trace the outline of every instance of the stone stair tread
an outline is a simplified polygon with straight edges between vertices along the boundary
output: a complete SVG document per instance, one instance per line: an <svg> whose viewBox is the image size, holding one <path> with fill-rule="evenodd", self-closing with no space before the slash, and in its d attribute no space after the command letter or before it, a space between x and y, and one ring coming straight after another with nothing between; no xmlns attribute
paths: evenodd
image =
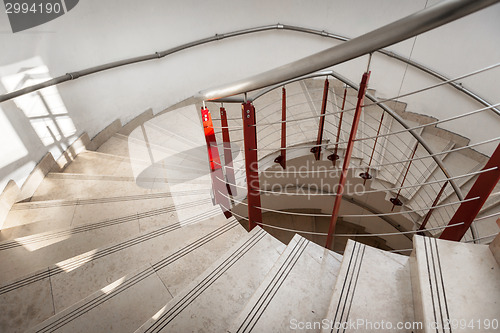
<svg viewBox="0 0 500 333"><path fill-rule="evenodd" d="M208 241L217 241L203 250L206 251L191 269L199 274L198 269L210 262L210 258L230 246L231 242L243 234L244 230L234 218L227 221L217 208L212 212L205 213L197 219L192 218L170 226L164 227L106 247L88 252L5 284L0 287L0 309L4 308L0 317L0 327L13 328L20 324L15 322L15 317L9 315L9 311L16 311L24 314L26 320L20 326L26 329L48 318L40 314L50 312L47 307L51 309L53 315L90 294L142 266L159 258L183 248L187 244L193 242L192 249L197 249ZM25 295L46 293L52 295L39 304L35 303L37 299ZM186 270L177 266L175 272ZM16 307L9 309L8 304ZM12 303L13 299L17 299L16 303ZM203 241L194 243L198 239ZM181 280L178 284L183 285Z"/></svg>
<svg viewBox="0 0 500 333"><path fill-rule="evenodd" d="M75 159L64 169L63 173L84 174L95 174L114 175L119 174L122 176L131 176L131 170L118 170L123 163L127 161L129 165L131 161L124 157L98 153L91 151L86 151L77 155Z"/></svg>
<svg viewBox="0 0 500 333"><path fill-rule="evenodd" d="M205 259L200 255L215 250L206 244L190 253L191 246L187 246L173 253L154 261L119 279L72 305L35 327L31 328L29 332L59 331L64 332L117 332L132 331L138 328L156 313L159 308L181 292L189 282L199 278L199 274L207 267L207 263L200 265L200 261ZM240 244L242 239L246 239L250 237L246 232L231 235L235 238L228 243L233 245L237 238ZM191 266L196 268L190 270L182 269L181 266ZM215 252L223 256L220 252L223 246ZM213 255L209 255L208 264L212 259Z"/></svg>
<svg viewBox="0 0 500 333"><path fill-rule="evenodd" d="M468 324L472 322L476 325L485 323L485 320L499 319L500 281L500 268L492 253L487 245L481 245L455 242L420 236L416 235L414 239L414 250L411 257L412 283L415 307L415 320L423 323L425 328L434 323L462 321ZM473 329L467 325L466 332L483 331L484 327ZM443 331L441 326L439 332Z"/></svg>
<svg viewBox="0 0 500 333"><path fill-rule="evenodd" d="M413 305L410 278L410 266L408 257L379 250L350 240L347 245L335 286L326 318L328 326L322 328L322 332L330 332L339 325L346 325L344 332L373 332L377 328L370 327L369 324L380 324L382 320L394 324L393 328L386 331L391 332L413 332L410 330L396 329L396 322L413 322ZM350 322L359 323L358 320L363 321L363 325L353 327L348 325Z"/></svg>
<svg viewBox="0 0 500 333"><path fill-rule="evenodd" d="M326 249L296 234L288 245L286 249L274 265L245 307L231 325L229 332L282 332L289 331L299 322L308 322L321 321L324 317L329 306L330 295L328 291L332 289L336 279L342 256Z"/></svg>
<svg viewBox="0 0 500 333"><path fill-rule="evenodd" d="M6 217L4 226L0 233L0 242L44 232L48 230L53 230L63 228L70 226L76 205L64 205L62 200L58 200L52 206L41 208L33 208L33 206L25 205L21 206L18 204L14 205Z"/></svg>
<svg viewBox="0 0 500 333"><path fill-rule="evenodd" d="M243 308L254 291L259 285L285 248L286 246L257 226L248 236L244 237L232 248L169 302L139 329L135 332L186 332L191 331L220 332L222 327L227 327L236 314Z"/></svg>
<svg viewBox="0 0 500 333"><path fill-rule="evenodd" d="M73 162L64 169L63 173L101 176L130 177L134 177L134 172L146 167L160 169L165 167L165 165L156 165L149 159L140 159L114 155L99 152L89 151L85 151L76 156ZM205 159L201 159L192 154L180 152L176 152L179 158L188 159L192 162L191 165L184 165L180 166L177 162L172 160L168 168L180 168L186 172L195 172L202 173Z"/></svg>
<svg viewBox="0 0 500 333"><path fill-rule="evenodd" d="M155 193L132 196L119 196L104 198L67 200L54 200L23 203L14 205L6 219L6 227L0 231L0 242L39 234L82 225L121 218L167 207L173 204L172 195L184 195L198 200L199 192L172 193L168 192Z"/></svg>
<svg viewBox="0 0 500 333"><path fill-rule="evenodd" d="M144 233L179 222L178 214L182 212L185 218L199 214L199 209L212 204L211 199L207 199L194 201L190 203L177 205L173 204L171 200L162 199L147 203L143 203L139 213L133 205L128 215L122 215L118 217L109 219L95 219L99 222L83 223L74 218L78 212L74 212L73 223L70 227L56 229L0 242L0 264L6 267L0 273L0 281L8 281L37 269L45 267L100 247ZM103 212L102 205L92 205L89 210L83 211L83 217L92 218L92 209ZM118 211L115 215L119 215L119 210L126 214L130 204L125 202L126 208L122 204L117 207Z"/></svg>
<svg viewBox="0 0 500 333"><path fill-rule="evenodd" d="M207 174L202 177L199 174L195 179L183 178L185 179L159 178L154 177L146 178L125 177L104 175L92 175L61 173L52 173L47 176L37 190L30 201L44 201L62 199L89 199L97 197L115 197L125 193L129 195L143 195L167 191L171 185L181 184L189 191L188 185L194 189L210 189L210 180Z"/></svg>

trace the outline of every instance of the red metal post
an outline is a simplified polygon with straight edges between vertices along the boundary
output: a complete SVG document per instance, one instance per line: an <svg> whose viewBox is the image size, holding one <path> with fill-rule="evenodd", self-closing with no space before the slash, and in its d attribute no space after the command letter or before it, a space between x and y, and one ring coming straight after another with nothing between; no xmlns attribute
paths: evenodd
<svg viewBox="0 0 500 333"><path fill-rule="evenodd" d="M258 223L262 223L262 218L260 194L260 188L258 168L257 143L257 138L255 110L254 106L250 102L242 103L243 133L244 137L245 157L247 188L248 193L247 197L249 225L249 230L252 230Z"/></svg>
<svg viewBox="0 0 500 333"><path fill-rule="evenodd" d="M202 107L201 112L204 131L207 146L213 190L214 191L215 203L220 205L227 219L233 215L230 212L231 204L230 206L229 194L226 187L226 183L223 181L224 177L221 164L211 115L207 107Z"/></svg>
<svg viewBox="0 0 500 333"><path fill-rule="evenodd" d="M410 167L411 167L414 156L418 147L418 142L417 142L414 149L413 150L411 157L404 176L402 181L400 187L403 187L404 184L408 174ZM393 205L391 211L392 212L393 211L395 206L402 206L403 204L399 197L402 189L400 188L397 193L396 197L390 199L390 201Z"/></svg>
<svg viewBox="0 0 500 333"><path fill-rule="evenodd" d="M441 197L448 183L448 181L446 181L443 185L441 189L437 195L430 209L426 215L419 229L417 230L424 230L426 225L430 218L433 212L435 206L438 204ZM425 235L422 233L417 233L420 235Z"/></svg>
<svg viewBox="0 0 500 333"><path fill-rule="evenodd" d="M274 161L282 166L283 169L286 169L286 90L284 86L282 89L282 113L281 134L281 152L280 154Z"/></svg>
<svg viewBox="0 0 500 333"><path fill-rule="evenodd" d="M371 174L369 173L371 164L372 162L376 147L377 143L384 117L385 113L385 111L382 111L382 115L380 120L378 129L373 148L368 165L367 170L365 173L361 173L359 176L364 179L364 185L366 182L366 180L368 180L372 178Z"/></svg>
<svg viewBox="0 0 500 333"><path fill-rule="evenodd" d="M337 131L336 142L333 154L329 155L327 158L332 161L334 166L336 165L336 161L341 157L338 154L338 143L340 140L341 129L343 118L343 112L340 113L338 129ZM346 99L347 92L347 88L346 86L344 90L343 101L341 111L344 111Z"/></svg>
<svg viewBox="0 0 500 333"><path fill-rule="evenodd" d="M229 194L233 195L233 196L237 195L237 191L235 186L236 182L234 173L230 137L228 128L227 113L224 107L221 105L220 109L222 132L224 151L225 170L226 180L227 181L226 186L228 190Z"/></svg>
<svg viewBox="0 0 500 333"><path fill-rule="evenodd" d="M480 199L467 201L462 203L452 218L448 225L448 226L452 226L456 224L463 223L463 225L447 228L444 230L439 238L447 240L460 241L465 234L480 211L482 207L500 179L500 143L487 163L483 170L494 168L496 167L496 169L480 174L472 187L468 193L465 199L466 200L478 197Z"/></svg>
<svg viewBox="0 0 500 333"><path fill-rule="evenodd" d="M325 120L325 116L327 103L328 92L329 86L329 81L327 77L324 84L323 98L322 101L321 112L321 116L319 121L319 125L316 143L316 147L312 147L311 151L313 154L314 152L315 160L320 160L321 148L323 133Z"/></svg>
<svg viewBox="0 0 500 333"><path fill-rule="evenodd" d="M362 109L364 98L366 91L369 78L371 72L367 72L363 74L358 93L358 99L350 133L349 139L345 153L343 167L340 177L334 204L325 248L331 248L335 227L338 217L342 198L349 168L350 161L353 149Z"/></svg>

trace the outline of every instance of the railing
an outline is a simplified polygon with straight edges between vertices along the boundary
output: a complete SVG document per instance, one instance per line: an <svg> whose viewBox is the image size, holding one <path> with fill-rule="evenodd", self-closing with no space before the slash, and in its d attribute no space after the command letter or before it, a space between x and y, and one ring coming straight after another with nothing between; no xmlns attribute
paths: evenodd
<svg viewBox="0 0 500 333"><path fill-rule="evenodd" d="M268 87L275 84L282 85L285 81L295 80L299 76L341 63L359 56L373 52L379 52L400 60L404 58L380 49L459 18L498 2L499 0L461 0L444 2L376 30L314 55L257 76L214 89L204 91L195 96L194 100L210 100L224 98L228 101L237 101L237 98L227 98L238 93L247 93L252 90ZM102 71L130 64L162 58L170 54L195 46L229 37L255 32L276 29L285 29L317 34L342 40L343 37L335 36L324 32L279 24L277 25L237 31L229 34L219 35L179 46L165 51L90 68L82 71L69 73L65 75L40 84L0 96L1 102L50 86ZM446 182L450 182L459 200L449 205L465 202L459 188L454 182L456 178L451 175L437 157L444 152L435 153L428 147L423 139L394 112L383 105L372 96L366 95L406 128L399 133L410 132L428 152L427 156L389 163L371 164L375 146L371 154L370 162L365 168L369 170L379 167L408 162L408 168L406 174L411 175L410 162L432 157L444 173ZM500 111L480 97L441 75L412 61L404 60L408 63L440 79L458 89L481 103L494 112L500 115ZM382 129L389 129L381 120L376 136L361 138L355 142L362 147L369 147L366 141L370 139L376 140L395 133L385 133L384 137L378 133ZM353 83L332 73L336 78L355 88ZM399 187L395 202L400 194L400 190L410 188L404 186L404 179ZM350 142L343 142L337 138L332 144L336 146ZM438 208L437 204L423 209L431 211ZM320 143L307 148L329 147ZM338 133L348 133L338 126ZM345 110L341 115L352 110ZM414 146L413 151L418 151ZM400 149L400 153L406 153Z"/></svg>
<svg viewBox="0 0 500 333"><path fill-rule="evenodd" d="M260 74L228 84L202 91L194 97L199 100L215 100L264 88L277 84L333 66L376 51L433 29L494 4L500 0L458 0L454 1L445 1L365 34L338 45L288 64Z"/></svg>
<svg viewBox="0 0 500 333"><path fill-rule="evenodd" d="M284 174L294 173L303 174L305 171L268 170L275 156L284 149L288 151L301 150L304 154L308 154L309 149L320 146L326 149L325 153L332 153L332 147L348 143L338 139L337 133L350 134L345 128L349 128L352 121L348 114L353 111L350 107L353 103L347 99L347 108L341 111L334 109L344 102L343 82L337 79L337 74L330 72L323 72L319 75L334 78L328 101L329 109L324 115L304 111L314 104L318 110L325 92L318 83L318 88L308 88L307 94L310 99L297 101L302 92L297 92L287 95L286 109L288 114L285 123L296 126L309 125L310 129L287 135L287 140L295 138L296 146L292 143L283 148L276 139L279 135L279 129L284 122L281 117L282 100L273 95L275 99L264 98L267 94L259 94L260 98L254 100L258 122L254 125L257 129L257 148L252 148L259 153L258 158L262 175L279 173ZM402 230L398 233L384 233L375 235L382 236L409 235L425 231L434 235L449 227L442 225L436 225L437 221L447 223L455 212L457 206L467 202L476 201L479 197L465 199L461 198L449 202L441 201L442 185L455 180L472 177L497 170L493 168L467 173L452 177L443 174L441 178L426 172L437 168L427 164L427 168L402 168L407 175L413 175L411 184L399 183L401 172L393 179L384 179L392 184L382 189L371 189L358 193L359 196L377 193L399 193L402 197L408 195L403 191L419 190L411 195L413 200L420 196L423 204L412 207L405 205L403 210L398 212L377 212L370 214L359 214L339 215L343 218L385 218L386 222L393 216L404 215L418 226L415 230ZM375 164L370 165L369 170L400 164L428 160L432 157L461 151L471 146L467 146L451 149L446 149L433 154L419 154L412 156L416 150L414 143L398 140L397 135L409 133L407 129L396 130L381 122L380 115L387 113L386 109L380 107L381 103L363 104L375 108L364 112L364 119L360 119L360 126L364 126L363 137L357 138L357 155L365 160L372 159L375 148L372 142L378 139L386 138L393 148L384 150L385 155L391 156L396 151L406 156L402 161L400 156L393 156L394 162L384 162L388 158L376 160ZM268 195L307 196L325 196L336 197L334 192L313 192L299 193L269 190L264 188L259 188L258 193ZM489 110L489 108L483 108L460 115L412 127L413 130L423 129L441 123L451 121ZM245 141L241 132L240 118L232 116L229 121L234 125L223 128L231 130L232 143ZM318 120L323 118L330 127L325 128L326 139L320 144L314 144ZM330 214L291 213L263 206L257 208L264 212L272 212L280 214L326 217ZM255 224L271 228L324 236L328 234L273 226L260 219ZM304 173L322 173L342 170L343 168L336 167L325 170L309 170ZM429 220L433 211L435 216L429 227L418 228L424 219ZM242 174L233 185L246 193L247 187L237 184L246 177ZM250 205L244 200L232 195L231 200L237 205ZM331 118L343 116L344 122L344 130ZM356 170L365 169L367 164L349 166L349 169ZM242 165L239 169L235 166L231 171L237 173L245 170ZM250 219L239 213L233 213L241 219ZM366 135L367 129L377 133L377 135ZM427 177L424 182L414 182L423 176ZM286 87L288 88L302 83L289 83ZM479 238L472 235L465 240L475 240ZM497 142L500 138L493 138L487 142ZM319 81L310 78L304 81ZM420 217L416 218L415 213L419 213ZM273 91L266 88L266 92ZM437 185L437 189L430 186ZM477 218L478 222L484 218ZM288 102L295 99L294 103ZM361 208L366 211L366 207Z"/></svg>
<svg viewBox="0 0 500 333"><path fill-rule="evenodd" d="M395 198L403 191L408 191L418 189L417 194L413 193L412 197L421 197L421 204L413 204L411 208L407 213L428 210L427 214L429 220L431 214L436 211L434 214L439 214L439 221L448 221L454 213L453 206L458 204L464 202L463 197L458 197L447 204L437 206L437 203L429 204L441 197L443 188L442 185L459 179L471 177L480 173L476 172L471 172L457 177L453 177L446 173L439 177L437 175L425 175L431 170L430 174L435 167L430 164L423 166L426 168L419 167L406 170L407 175L413 179L413 184L420 178L425 177L425 183L419 182L416 185L404 186L404 178L401 184L397 185L398 179L385 179L392 182L394 187L385 189L387 192L396 191ZM421 152L415 157L408 158L412 151L416 152L414 144L400 140L397 144L389 139L388 143L392 149L385 147L386 155L392 155L392 162L379 161L378 164L372 165L369 168L381 168L426 160L431 157L433 158L468 148L467 146L455 149L446 149L437 153L432 153L422 156ZM357 149L360 155L371 158L375 149L372 145L367 143L371 140L375 141L379 138L383 139L401 134L407 133L408 129L394 131L381 122L378 125L378 130L367 122L362 120L361 122L365 127L364 133L365 137L357 138L356 142L360 143L367 151L360 148ZM259 112L257 125L262 125L258 136L260 141L265 141L268 136L273 134L273 125L275 126L283 123L279 118L279 105L281 101L275 99L273 108L273 104L257 105L257 111ZM405 126L411 130L422 130L428 127L462 118L482 112L488 111L491 108L483 108L437 121L428 122L425 124L411 127ZM345 144L349 141L340 141L336 138L330 139L329 143L318 145L311 144L285 147L288 150L311 148L322 146L326 148ZM278 151L283 147L270 147L278 141L274 140L270 144L264 145L259 144L259 160L264 159L268 154ZM290 119L286 122L293 123L299 123L324 118L319 114L308 115L299 112L299 118L296 114L294 119ZM330 121L328 117L347 114L354 110L348 108L347 110L340 112L328 112L326 115L326 123L335 126ZM344 78L330 71L325 71L309 77L324 76L330 74L331 77L343 79L343 82L351 83ZM316 132L312 130L307 136L298 142L313 142ZM441 84L428 87L405 94L405 96L418 93L430 89L437 89ZM365 103L365 106L383 106L382 115L386 113L388 109L385 105L380 102L373 103ZM455 80L481 72L498 66L498 64L478 71L461 76ZM379 116L374 116L369 112L363 113L373 121L379 121ZM330 131L326 128L326 135L335 136L336 129ZM297 104L288 105L289 112L293 108L302 106ZM377 135L366 135L368 130L377 131ZM350 127L349 117L345 117L345 127ZM401 156L394 156L393 150L399 152ZM236 125L232 130L238 131L241 127ZM337 92L334 97L341 97L341 92ZM277 120L271 122L269 118L274 116ZM386 101L394 100L400 97L400 96L385 100ZM317 90L318 100L321 93L320 89ZM380 134L380 127L384 128L384 133ZM378 192L376 191L367 191L362 194ZM488 140L486 142L493 142L499 138ZM335 104L330 98L329 105ZM262 92L253 96L263 96ZM268 87L265 92L272 91ZM392 110L389 115L396 114ZM341 133L349 133L341 129ZM472 238L477 238L473 233ZM275 132L280 129L274 128ZM450 197L448 193L445 197ZM400 147L405 147L404 150ZM371 98L376 101L374 97Z"/></svg>

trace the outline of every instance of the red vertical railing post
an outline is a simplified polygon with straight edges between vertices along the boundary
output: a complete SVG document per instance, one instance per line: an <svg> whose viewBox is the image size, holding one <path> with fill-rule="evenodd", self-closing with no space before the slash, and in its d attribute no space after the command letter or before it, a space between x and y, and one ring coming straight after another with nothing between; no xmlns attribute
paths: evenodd
<svg viewBox="0 0 500 333"><path fill-rule="evenodd" d="M252 230L257 224L262 222L262 218L260 194L260 188L258 168L257 141L257 136L255 110L254 106L250 102L242 103L243 132L244 138L245 160L246 171L247 189L248 192L247 197L248 208L249 230Z"/></svg>
<svg viewBox="0 0 500 333"><path fill-rule="evenodd" d="M459 207L447 226L452 226L458 224L462 224L457 226L447 228L444 230L439 238L447 240L460 241L465 234L480 211L482 207L500 179L500 144L499 144L487 163L483 170L494 169L480 174L464 200ZM470 200L474 198L480 198L476 200Z"/></svg>
<svg viewBox="0 0 500 333"><path fill-rule="evenodd" d="M237 195L237 191L235 186L236 182L234 173L231 146L227 117L227 113L224 107L222 105L220 108L221 123L224 151L225 173L226 177L226 184L229 194L233 195L233 196Z"/></svg>
<svg viewBox="0 0 500 333"><path fill-rule="evenodd" d="M434 207L438 204L441 197L448 183L448 181L446 181L443 185L436 197L430 209L427 213L423 220L419 229L417 230L421 231L425 229L426 225L430 218L434 210ZM423 236L424 235L423 232L419 232L418 234Z"/></svg>
<svg viewBox="0 0 500 333"><path fill-rule="evenodd" d="M280 154L274 161L282 166L283 169L286 169L286 90L284 86L282 89L282 112L281 133L281 150Z"/></svg>
<svg viewBox="0 0 500 333"><path fill-rule="evenodd" d="M365 94L370 75L370 71L364 73L359 87L357 103L355 113L353 118L351 130L345 153L343 166L338 185L329 228L325 248L331 248L334 232L335 234L335 228L338 217L343 193L349 169L350 160L354 146L357 131L360 119Z"/></svg>
<svg viewBox="0 0 500 333"><path fill-rule="evenodd" d="M406 180L408 173L413 161L416 151L418 147L418 142L417 142L414 148L412 153L406 170L398 191L396 196L395 197L390 199L390 201L393 205L391 211L392 212L393 211L395 206L402 206L403 204L399 197L403 186Z"/></svg>
<svg viewBox="0 0 500 333"><path fill-rule="evenodd" d="M207 147L210 169L210 173L212 181L215 203L220 205L226 217L228 218L232 215L230 211L231 206L229 196L224 178L224 175L222 171L222 167L217 145L213 122L208 108L202 106L201 112L204 131Z"/></svg>
<svg viewBox="0 0 500 333"><path fill-rule="evenodd" d="M376 136L374 143L373 148L368 165L366 172L360 174L359 176L364 179L364 183L365 185L366 181L372 178L371 174L369 173L371 164L372 163L375 151L379 136L383 121L385 113L385 111L382 111L382 116L381 116Z"/></svg>
<svg viewBox="0 0 500 333"><path fill-rule="evenodd" d="M330 155L327 158L332 161L334 166L336 165L336 161L341 157L338 154L338 146L339 146L338 142L340 142L341 129L343 118L343 112L345 107L347 92L347 86L346 88L345 86L344 91L342 106L341 111L339 119L339 123L337 131L336 142L334 150L334 152Z"/></svg>
<svg viewBox="0 0 500 333"><path fill-rule="evenodd" d="M316 143L316 146L311 149L311 151L314 155L315 156L315 160L319 160L320 158L322 141L324 128L325 118L327 103L328 94L329 86L329 81L327 77L325 80L323 94L321 110L321 116L319 121L319 125Z"/></svg>

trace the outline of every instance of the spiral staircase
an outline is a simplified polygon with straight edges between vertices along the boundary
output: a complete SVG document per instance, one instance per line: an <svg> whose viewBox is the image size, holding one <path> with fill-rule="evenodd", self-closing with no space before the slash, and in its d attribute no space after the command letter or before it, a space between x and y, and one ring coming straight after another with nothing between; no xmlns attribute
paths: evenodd
<svg viewBox="0 0 500 333"><path fill-rule="evenodd" d="M375 87L360 95L361 89L333 71L301 76L265 89L249 101L245 90L243 109L240 100L189 99L154 115L150 109L123 126L118 119L91 139L85 132L57 159L49 152L37 165L20 188L11 180L0 197L0 332L376 332L491 332L500 330L500 184L488 185L492 190L483 195L463 198L462 193L473 193L484 175L499 173L497 150L490 157L473 149L480 144L496 142L498 138L473 144L463 135L443 129L440 124L459 118L439 119L416 113L397 97L380 103ZM445 232L466 223L451 224L464 204L485 199L460 242L438 239ZM256 123L247 126L245 106L254 105ZM255 148L249 149L248 127L255 127ZM2 101L27 93L23 91L0 96ZM336 186L344 180L347 186L341 195ZM461 117L495 109L492 105ZM260 185L250 182L252 168ZM60 83L80 77L71 74ZM161 53L140 61L166 56ZM254 153L256 165L248 167Z"/></svg>
<svg viewBox="0 0 500 333"><path fill-rule="evenodd" d="M277 331L342 329L331 323L346 323L348 331L372 331L382 320L395 326L387 329L396 332L418 331L418 326L395 327L399 323L445 323L460 319L496 324L499 296L498 236L490 246L437 240L432 232L426 236L396 234L404 230L414 230L415 221L424 217L414 211L419 205L428 206L433 198L415 195L426 189L417 187L403 196L405 205L397 208L402 212L411 209L412 213L397 214L388 222L375 215L364 221L346 216L351 212L366 212L367 202L381 210L390 210L387 191L362 194L343 209L345 227L342 232L351 234L351 240L341 236L334 251L323 248L324 217L294 214L298 212L326 212L332 203L332 196L303 198L299 196L263 195L262 206L273 210L264 212L263 225L247 232L244 179L237 171L233 197L233 217L226 218L219 206L214 204L204 135L198 106L191 105L154 116L149 111L120 129L115 122L91 141L83 134L60 160L54 161L29 200L15 203L7 216L1 235L1 332L104 332ZM321 160L315 161L308 147L315 137L318 119L313 117L319 104L324 79L310 79L287 85L290 119L311 115L309 120L297 122L289 127L289 146L298 148L288 155L287 169L308 164L308 170L335 170L326 150ZM280 105L279 93L270 93L255 102L259 118L267 125L259 132L261 182L297 184L290 177L311 185L322 177L277 176L282 168L274 162L281 132L273 127L273 104ZM458 174L467 174L482 167L488 158L469 148L445 155L459 167ZM374 177L367 182L365 191L383 187L396 188L404 170L373 170ZM422 134L433 147L442 152L456 146L455 135L433 127L426 127ZM376 155L379 164L399 158L389 146L405 144L402 154L417 143L406 137L389 136ZM238 106L227 105L233 144L234 170L242 170L243 154L239 154ZM422 161L407 184L427 183L438 170ZM357 144L351 181L364 182L357 174L367 162L363 145ZM369 136L381 109L373 106L364 110L363 135ZM416 125L428 123L430 118L405 112L405 104L398 103L399 113ZM345 88L339 81L332 81L330 105L333 111ZM436 207L431 227L442 226L446 221L438 222L451 206ZM477 175L462 179L461 185L465 190ZM493 227L486 223L477 224L483 234ZM388 121L386 131L397 131L399 125ZM485 209L497 206L498 200L493 196ZM449 193L441 198L443 204L455 199ZM347 100L350 104L356 95L348 90ZM64 160L69 154L75 157L70 164ZM395 235L369 236L385 232ZM304 233L295 235L293 226Z"/></svg>

